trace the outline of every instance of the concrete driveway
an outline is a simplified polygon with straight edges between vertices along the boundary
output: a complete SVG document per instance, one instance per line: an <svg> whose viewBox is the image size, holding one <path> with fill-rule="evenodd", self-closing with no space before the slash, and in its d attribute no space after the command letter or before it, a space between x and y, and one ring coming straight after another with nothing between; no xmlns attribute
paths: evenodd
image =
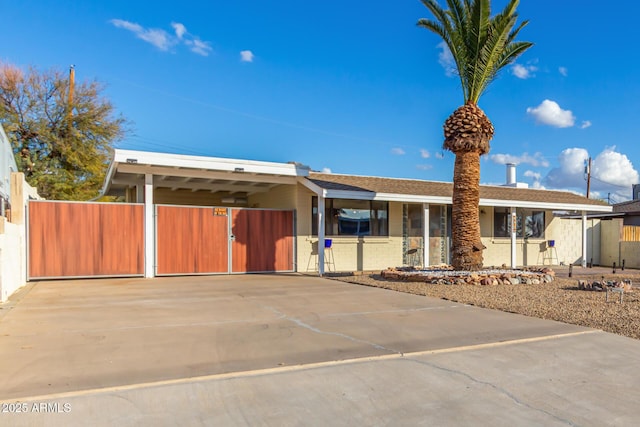
<svg viewBox="0 0 640 427"><path fill-rule="evenodd" d="M0 311L0 424L21 425L390 425L635 425L640 416L637 403L640 399L640 342L599 331L418 296L299 275L246 275L232 276L37 282Z"/></svg>

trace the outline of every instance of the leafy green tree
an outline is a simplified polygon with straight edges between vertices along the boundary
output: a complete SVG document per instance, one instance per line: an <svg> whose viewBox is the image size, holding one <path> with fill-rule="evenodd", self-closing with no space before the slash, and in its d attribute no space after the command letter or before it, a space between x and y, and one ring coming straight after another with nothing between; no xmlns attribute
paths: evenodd
<svg viewBox="0 0 640 427"><path fill-rule="evenodd" d="M478 101L488 86L502 69L531 47L532 43L515 41L516 36L528 21L516 26L518 0L511 0L500 14L491 17L490 0L446 0L449 9L445 10L434 0L421 0L435 19L420 19L417 25L433 32L441 37L453 56L463 92L464 102L444 123L444 148L455 154L452 208L452 266L459 270L474 270L482 268L483 262L482 252L485 247L481 240L479 220L480 156L489 152L491 140L494 134L494 127L486 115L478 106Z"/></svg>
<svg viewBox="0 0 640 427"><path fill-rule="evenodd" d="M25 71L11 64L0 64L0 121L11 143L18 166L25 174L28 183L37 188L40 195L48 199L73 200L86 200L98 195L105 176L112 147L126 132L127 120L115 113L113 105L102 95L104 86L94 81L75 84L70 95L70 76L55 70L41 72L32 67Z"/></svg>

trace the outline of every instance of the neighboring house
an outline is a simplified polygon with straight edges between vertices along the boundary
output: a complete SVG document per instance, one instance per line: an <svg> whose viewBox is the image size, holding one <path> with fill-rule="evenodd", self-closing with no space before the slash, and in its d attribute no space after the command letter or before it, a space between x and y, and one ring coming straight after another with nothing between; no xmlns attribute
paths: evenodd
<svg viewBox="0 0 640 427"><path fill-rule="evenodd" d="M613 213L618 214L623 218L623 225L630 226L640 226L640 184L633 185L633 194L634 198L633 200L613 205Z"/></svg>
<svg viewBox="0 0 640 427"><path fill-rule="evenodd" d="M620 203L613 205L613 213L604 216L600 215L601 223L601 265L613 266L614 264L619 267L623 265L633 268L640 268L640 184L635 184L632 190L633 198L631 201ZM594 213L594 217L599 216Z"/></svg>
<svg viewBox="0 0 640 427"><path fill-rule="evenodd" d="M12 172L16 172L18 171L11 145L3 128L0 124L0 216L5 216L5 212L8 208L10 203L10 177Z"/></svg>
<svg viewBox="0 0 640 427"><path fill-rule="evenodd" d="M116 150L103 189L104 194L124 196L127 202L145 203L145 276L155 276L166 257L155 249L160 218L153 205L180 205L285 210L295 212L292 253L293 264L279 270L302 272L324 270L326 240L331 239L332 269L346 271L383 269L391 266L448 264L450 257L452 183L390 178L318 173L297 163L277 163L121 150ZM481 186L480 221L483 242L487 248L484 252L484 266L513 266L568 263L586 264L588 257L586 212L611 212L612 208L604 203L567 192L523 188L512 182L510 186ZM231 264L238 243L232 223L227 233L231 242L228 255L229 269L214 272L236 272ZM250 234L257 239L271 227L256 220ZM553 211L571 211L581 214L579 221L557 218ZM226 215L224 210L214 210L212 215ZM265 244L262 255L274 250ZM197 240L210 231L196 232ZM180 272L186 274L204 272L199 270L187 271ZM250 219L246 227L252 227Z"/></svg>
<svg viewBox="0 0 640 427"><path fill-rule="evenodd" d="M612 212L606 214L600 211L589 212L587 216L588 230L587 236L588 244L588 255L587 260L589 264L614 267L613 265L620 267L624 265L631 268L640 268L640 184L635 184L632 189L633 199L629 201L612 205ZM570 214L563 217L568 220L575 220L579 216Z"/></svg>

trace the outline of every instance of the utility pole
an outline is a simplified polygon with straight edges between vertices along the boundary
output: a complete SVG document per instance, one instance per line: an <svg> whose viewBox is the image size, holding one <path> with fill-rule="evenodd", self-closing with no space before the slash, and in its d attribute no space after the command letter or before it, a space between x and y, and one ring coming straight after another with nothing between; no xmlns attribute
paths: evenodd
<svg viewBox="0 0 640 427"><path fill-rule="evenodd" d="M69 80L68 103L68 110L69 122L73 114L74 88L75 90L75 66L71 64L69 72Z"/></svg>
<svg viewBox="0 0 640 427"><path fill-rule="evenodd" d="M68 99L68 103L67 107L68 111L67 113L68 125L68 135L72 135L73 121L72 117L73 115L73 103L74 97L75 75L75 66L71 64L69 72L69 82Z"/></svg>
<svg viewBox="0 0 640 427"><path fill-rule="evenodd" d="M591 170L591 166L592 160L590 156L585 166L586 179L587 181L586 197L589 198L590 194L590 188Z"/></svg>

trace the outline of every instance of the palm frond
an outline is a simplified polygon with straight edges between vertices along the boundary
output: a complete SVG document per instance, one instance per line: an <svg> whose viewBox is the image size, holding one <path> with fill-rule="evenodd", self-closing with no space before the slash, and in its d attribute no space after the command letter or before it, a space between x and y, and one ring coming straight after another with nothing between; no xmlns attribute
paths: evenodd
<svg viewBox="0 0 640 427"><path fill-rule="evenodd" d="M428 29L441 37L450 50L456 65L463 89L464 101L476 103L500 70L512 62L534 44L528 42L516 42L515 39L529 21L525 21L516 26L518 16L516 12L520 0L511 0L501 12L491 18L490 0L446 0L448 10L443 9L436 0L421 0L436 20L420 19L418 25Z"/></svg>

